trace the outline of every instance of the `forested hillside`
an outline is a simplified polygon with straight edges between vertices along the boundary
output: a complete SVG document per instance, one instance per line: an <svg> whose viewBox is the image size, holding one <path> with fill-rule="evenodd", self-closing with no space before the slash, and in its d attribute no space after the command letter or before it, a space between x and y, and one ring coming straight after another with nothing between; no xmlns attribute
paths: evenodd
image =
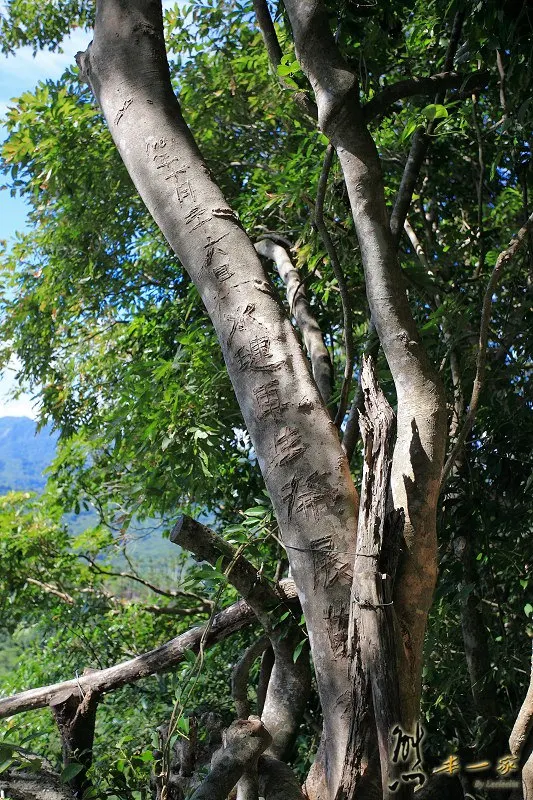
<svg viewBox="0 0 533 800"><path fill-rule="evenodd" d="M533 797L533 684L529 685L533 634L533 399L533 167L533 21L527 0L429 0L358 3L321 0L68 1L8 0L0 16L0 48L14 57L21 46L57 49L71 30L87 30L87 48L58 81L43 81L14 101L7 114L2 166L7 189L29 203L28 228L0 258L0 368L17 357L24 386L39 395L40 421L60 433L49 482L43 494L11 493L0 498L0 630L17 648L0 686L0 790L45 799L169 800L389 800L466 798L520 800ZM164 561L155 564L132 542L154 518L165 521L153 538L166 546ZM93 508L94 524L73 538L64 520ZM37 474L25 449L15 468Z"/></svg>
<svg viewBox="0 0 533 800"><path fill-rule="evenodd" d="M0 493L4 494L9 490L26 491L41 491L44 487L46 480L44 472L51 464L55 455L57 438L51 431L51 425L46 426L37 433L35 421L25 417L0 417Z"/></svg>

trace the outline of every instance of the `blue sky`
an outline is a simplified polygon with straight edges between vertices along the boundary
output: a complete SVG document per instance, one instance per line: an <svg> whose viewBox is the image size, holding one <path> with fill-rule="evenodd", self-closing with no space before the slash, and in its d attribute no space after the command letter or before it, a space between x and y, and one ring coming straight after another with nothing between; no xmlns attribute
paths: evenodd
<svg viewBox="0 0 533 800"><path fill-rule="evenodd" d="M39 80L50 79L58 79L64 71L65 67L74 63L74 57L77 52L86 48L91 39L91 32L78 30L62 43L63 53L39 52L34 58L31 47L22 48L13 56L0 56L0 120L3 119L12 98L19 96L22 92L33 89ZM24 395L16 400L10 400L9 396L16 387L15 376L17 366L14 362L0 379L0 416L26 416L35 417L36 413L30 396ZM12 198L8 191L0 191L0 239L11 240L16 232L24 229L26 214L25 203L19 198ZM0 124L0 141L6 137L5 128Z"/></svg>

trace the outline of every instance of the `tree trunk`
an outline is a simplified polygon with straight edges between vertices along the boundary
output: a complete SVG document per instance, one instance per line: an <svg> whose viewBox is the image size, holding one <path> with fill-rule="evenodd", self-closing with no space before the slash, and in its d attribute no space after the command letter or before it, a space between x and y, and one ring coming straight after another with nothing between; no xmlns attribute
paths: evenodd
<svg viewBox="0 0 533 800"><path fill-rule="evenodd" d="M137 0L127 6L117 0L102 0L98 3L94 40L87 53L77 56L81 71L93 89L129 173L150 212L196 284L218 336L233 386L276 513L307 624L318 687L324 715L324 729L328 747L326 771L332 790L338 783L348 736L349 660L345 645L338 645L338 620L347 616L357 521L358 498L336 430L323 403L293 329L272 290L252 244L212 178L183 119L171 86L163 36L161 4L147 0Z"/></svg>

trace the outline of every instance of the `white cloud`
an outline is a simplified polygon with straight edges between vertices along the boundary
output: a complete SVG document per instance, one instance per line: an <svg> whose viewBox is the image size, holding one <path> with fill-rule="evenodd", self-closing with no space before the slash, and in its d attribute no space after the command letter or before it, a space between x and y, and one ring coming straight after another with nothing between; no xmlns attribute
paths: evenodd
<svg viewBox="0 0 533 800"><path fill-rule="evenodd" d="M13 396L19 388L16 378L16 374L20 368L20 363L14 356L0 377L0 417L9 416L24 416L36 419L38 415L37 401L33 399L31 395L25 393L16 398Z"/></svg>

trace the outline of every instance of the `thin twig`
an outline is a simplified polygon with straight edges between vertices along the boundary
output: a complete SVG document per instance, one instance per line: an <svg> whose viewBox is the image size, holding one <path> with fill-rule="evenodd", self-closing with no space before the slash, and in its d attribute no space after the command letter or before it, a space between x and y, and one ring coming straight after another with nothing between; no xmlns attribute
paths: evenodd
<svg viewBox="0 0 533 800"><path fill-rule="evenodd" d="M110 577L118 577L134 581L146 587L156 594L166 597L173 598L184 597L200 601L204 604L208 603L205 598L192 592L176 590L176 591L162 589L142 578L137 574L123 571L118 571L108 570L101 567L89 556L85 554L80 554L80 557L84 559L90 564L92 569L98 573Z"/></svg>
<svg viewBox="0 0 533 800"><path fill-rule="evenodd" d="M354 365L354 351L352 321L352 312L347 284L335 248L324 221L324 202L328 179L334 155L334 148L330 143L327 148L323 166L319 180L316 199L314 220L320 236L328 254L340 290L343 313L345 351L346 358L343 383L340 395L338 408L335 420L335 424L339 430L346 412Z"/></svg>
<svg viewBox="0 0 533 800"><path fill-rule="evenodd" d="M529 231L533 229L533 214L531 214L525 224L511 241L508 247L499 255L486 288L483 301L476 366L476 372L468 411L464 423L442 471L441 486L444 484L459 454L472 427L477 411L480 396L484 383L486 367L487 348L493 293L504 268L513 258L527 240Z"/></svg>
<svg viewBox="0 0 533 800"><path fill-rule="evenodd" d="M474 274L476 276L480 275L483 271L485 259L485 248L483 222L483 188L485 176L485 168L483 148L482 132L477 113L477 98L475 94L472 96L473 106L473 122L478 148L478 154L479 176L477 184L477 197L478 207L477 222L478 230L477 237L479 245L479 259Z"/></svg>

